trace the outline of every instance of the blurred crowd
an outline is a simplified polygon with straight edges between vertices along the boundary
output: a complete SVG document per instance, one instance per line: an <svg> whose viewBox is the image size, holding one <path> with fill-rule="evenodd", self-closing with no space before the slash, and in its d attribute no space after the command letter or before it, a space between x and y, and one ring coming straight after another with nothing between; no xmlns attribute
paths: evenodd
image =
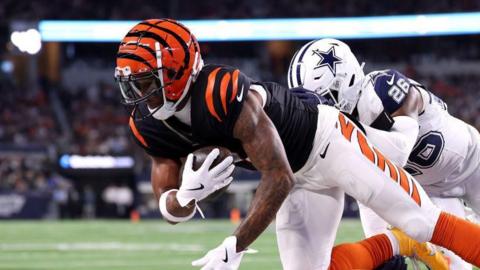
<svg viewBox="0 0 480 270"><path fill-rule="evenodd" d="M0 157L0 174L1 178L0 185L0 192L5 191L14 190L18 192L24 192L30 190L39 191L41 192L49 189L49 185L52 184L49 173L48 173L44 158L40 158L33 156L9 156L7 157Z"/></svg>
<svg viewBox="0 0 480 270"><path fill-rule="evenodd" d="M181 1L171 0L158 1L148 0L133 2L129 0L103 1L81 0L66 1L58 0L51 0L47 6L42 0L24 1L2 0L0 4L0 16L3 20L22 19L27 20L50 19L132 19L160 17L167 16L182 19L217 18L269 18L292 17L327 17L350 16L387 15L473 11L480 9L480 3L475 0L427 0L423 1L407 0L403 1L337 0L318 1L314 0L246 0L242 1L234 0L213 0L205 1L185 0Z"/></svg>
<svg viewBox="0 0 480 270"><path fill-rule="evenodd" d="M450 114L459 118L480 130L480 74L475 75L457 76L451 76L439 79L440 78L435 78L428 83L429 86L435 94L443 99L448 104L448 110Z"/></svg>
<svg viewBox="0 0 480 270"><path fill-rule="evenodd" d="M58 139L59 132L58 127L56 124L53 112L50 106L47 90L39 86L34 89L19 89L13 81L0 72L0 91L1 95L0 102L0 143L13 143L18 145L33 144L31 143L42 144L47 144Z"/></svg>
<svg viewBox="0 0 480 270"><path fill-rule="evenodd" d="M119 93L113 84L100 83L87 88L73 89L61 89L60 94L61 101L66 113L68 122L71 127L73 137L70 143L62 149L64 152L75 153L82 155L93 154L126 154L131 148L127 127L128 119L128 115L126 111L119 102Z"/></svg>
<svg viewBox="0 0 480 270"><path fill-rule="evenodd" d="M74 202L79 201L79 195L71 180L60 175L53 169L50 161L45 156L37 155L30 155L14 154L0 157L0 194L7 194L11 192L22 194L34 194L51 197L54 208L54 212L59 216L66 217L74 213L71 206L78 205Z"/></svg>

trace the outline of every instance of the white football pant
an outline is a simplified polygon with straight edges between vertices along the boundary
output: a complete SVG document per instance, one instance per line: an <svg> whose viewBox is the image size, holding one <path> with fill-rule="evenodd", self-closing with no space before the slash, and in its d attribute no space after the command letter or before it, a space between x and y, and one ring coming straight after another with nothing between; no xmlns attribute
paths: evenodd
<svg viewBox="0 0 480 270"><path fill-rule="evenodd" d="M290 193L277 214L276 225L278 246L283 268L289 270L328 269L332 249L343 210L345 192L373 210L391 225L400 229L418 241L425 242L430 240L440 212L429 199L423 190L408 173L388 160L370 144L363 133L347 118L334 108L320 105L317 129L313 148L304 167L295 173L296 181L295 189Z"/></svg>

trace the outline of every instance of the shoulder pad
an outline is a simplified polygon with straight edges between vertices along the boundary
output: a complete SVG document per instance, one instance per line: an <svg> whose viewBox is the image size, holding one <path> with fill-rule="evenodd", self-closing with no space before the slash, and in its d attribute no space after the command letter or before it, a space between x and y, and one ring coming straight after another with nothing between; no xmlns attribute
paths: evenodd
<svg viewBox="0 0 480 270"><path fill-rule="evenodd" d="M216 65L210 65L203 69L195 84L192 95L192 108L196 113L200 113L209 122L213 125L221 129L228 134L232 133L234 124L240 113L243 103L252 83L251 79L238 70L230 66Z"/></svg>

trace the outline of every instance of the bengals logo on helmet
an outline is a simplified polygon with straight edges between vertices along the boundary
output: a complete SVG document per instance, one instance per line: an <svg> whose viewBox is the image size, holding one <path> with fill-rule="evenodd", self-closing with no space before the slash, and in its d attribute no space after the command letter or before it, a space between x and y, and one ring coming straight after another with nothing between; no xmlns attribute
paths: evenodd
<svg viewBox="0 0 480 270"><path fill-rule="evenodd" d="M164 95L166 99L173 102L178 101L185 96L192 79L201 68L201 58L199 45L194 35L186 27L174 20L168 19L149 19L141 22L134 26L126 35L121 42L117 54L117 64L116 77L152 74L159 80L159 89L163 89ZM127 73L123 72L127 69Z"/></svg>

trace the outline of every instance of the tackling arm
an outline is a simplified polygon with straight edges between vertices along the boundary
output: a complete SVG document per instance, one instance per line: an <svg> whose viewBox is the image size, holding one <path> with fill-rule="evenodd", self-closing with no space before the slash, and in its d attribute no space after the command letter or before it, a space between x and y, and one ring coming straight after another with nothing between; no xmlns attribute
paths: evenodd
<svg viewBox="0 0 480 270"><path fill-rule="evenodd" d="M294 176L287 159L283 144L273 124L263 110L261 103L255 92L249 91L246 100L238 119L234 127L234 136L241 140L243 148L253 164L261 173L262 177L251 205L246 217L237 229L235 233L237 240L236 248L238 253L247 248L267 227L271 223L282 203L287 196L293 186L294 180Z"/></svg>
<svg viewBox="0 0 480 270"><path fill-rule="evenodd" d="M396 111L392 113L392 117L401 116L408 116L416 120L417 120L420 113L423 107L423 102L422 97L417 88L413 86L411 86L406 98L401 107L396 110Z"/></svg>
<svg viewBox="0 0 480 270"><path fill-rule="evenodd" d="M376 129L370 127L366 127L366 132L369 139L390 159L397 164L402 166L406 165L407 161L416 141L419 131L418 117L423 106L423 101L421 95L414 86L411 86L400 108L391 114L395 122L388 132Z"/></svg>
<svg viewBox="0 0 480 270"><path fill-rule="evenodd" d="M376 146L391 160L395 163L401 166L405 166L407 162L409 155L412 150L419 132L418 122L413 118L406 116L398 116L394 118L395 122L389 132L373 128L369 126L364 126L367 136L373 143Z"/></svg>

